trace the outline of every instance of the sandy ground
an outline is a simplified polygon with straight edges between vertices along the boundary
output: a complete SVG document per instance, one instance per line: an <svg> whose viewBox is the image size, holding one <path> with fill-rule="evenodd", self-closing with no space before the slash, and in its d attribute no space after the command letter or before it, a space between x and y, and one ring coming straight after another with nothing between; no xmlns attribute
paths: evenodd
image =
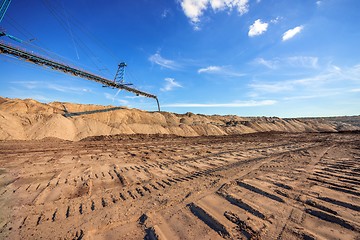
<svg viewBox="0 0 360 240"><path fill-rule="evenodd" d="M182 136L194 136L235 135L249 133L274 131L281 132L332 132L360 130L360 117L358 116L322 119L324 118L300 119L284 119L276 117L243 117L231 115L224 116L195 114L191 113L179 114L167 112L150 112L120 107L55 102L44 104L31 99L12 99L0 97L0 140L40 140L44 138L53 137L65 140L76 141L92 136L127 134L164 134Z"/></svg>
<svg viewBox="0 0 360 240"><path fill-rule="evenodd" d="M0 239L241 239L360 239L360 134L318 133L255 133L246 135L189 137L132 135L128 136L96 137L77 142L49 139L29 141L0 141Z"/></svg>

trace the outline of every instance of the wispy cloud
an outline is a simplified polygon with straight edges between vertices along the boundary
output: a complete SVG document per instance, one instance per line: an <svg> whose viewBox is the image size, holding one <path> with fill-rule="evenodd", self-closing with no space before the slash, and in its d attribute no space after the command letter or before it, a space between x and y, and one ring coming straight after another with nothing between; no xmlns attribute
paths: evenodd
<svg viewBox="0 0 360 240"><path fill-rule="evenodd" d="M29 89L45 89L54 90L60 92L68 93L81 94L85 93L92 92L92 90L88 88L71 86L65 86L57 84L40 81L13 81L12 83L19 85L24 88Z"/></svg>
<svg viewBox="0 0 360 240"><path fill-rule="evenodd" d="M210 74L216 74L228 76L237 77L241 77L245 75L245 74L233 71L227 66L209 66L207 67L206 67L198 69L198 73L201 74L205 73Z"/></svg>
<svg viewBox="0 0 360 240"><path fill-rule="evenodd" d="M322 72L315 75L297 79L286 80L282 81L268 82L254 82L248 85L255 91L272 93L279 92L283 92L290 91L301 88L306 88L311 89L318 88L324 85L332 83L343 84L351 84L351 83L356 85L360 84L360 65L356 65L352 67L348 68L341 68L334 65L330 65L326 70Z"/></svg>
<svg viewBox="0 0 360 240"><path fill-rule="evenodd" d="M288 91L293 89L294 85L294 83L292 82L275 82L271 83L261 82L255 82L257 83L253 83L249 84L249 87L256 91L261 92L265 92L274 93Z"/></svg>
<svg viewBox="0 0 360 240"><path fill-rule="evenodd" d="M78 93L78 94L86 92L91 92L91 90L86 88L78 87L70 87L64 86L53 84L49 84L48 83L47 88L57 91L69 93L68 92Z"/></svg>
<svg viewBox="0 0 360 240"><path fill-rule="evenodd" d="M302 56L292 56L294 57L289 57L285 59L290 65L297 67L318 68L318 57Z"/></svg>
<svg viewBox="0 0 360 240"><path fill-rule="evenodd" d="M279 63L277 62L280 62L276 59L272 60L266 60L263 58L257 58L252 62L259 65L262 65L268 68L273 69L277 68Z"/></svg>
<svg viewBox="0 0 360 240"><path fill-rule="evenodd" d="M270 20L270 23L276 24L283 18L279 17L275 17L277 18Z"/></svg>
<svg viewBox="0 0 360 240"><path fill-rule="evenodd" d="M292 38L296 35L300 33L303 29L305 27L301 26L298 26L294 28L287 31L283 34L282 41L286 41Z"/></svg>
<svg viewBox="0 0 360 240"><path fill-rule="evenodd" d="M257 19L249 28L248 36L251 37L257 36L262 34L266 32L269 24L265 22L262 22L261 19Z"/></svg>
<svg viewBox="0 0 360 240"><path fill-rule="evenodd" d="M176 82L174 78L166 78L164 79L165 81L165 86L163 88L159 89L164 92L171 91L175 88L180 88L183 86L177 82Z"/></svg>
<svg viewBox="0 0 360 240"><path fill-rule="evenodd" d="M335 90L329 91L317 92L316 94L306 95L300 95L296 96L284 97L283 100L303 100L312 99L328 97L338 95L341 93L336 89Z"/></svg>
<svg viewBox="0 0 360 240"><path fill-rule="evenodd" d="M201 68L197 71L199 72L197 73L205 73L218 72L222 70L222 67L218 66L207 66L209 67Z"/></svg>
<svg viewBox="0 0 360 240"><path fill-rule="evenodd" d="M149 61L162 67L174 70L179 69L181 66L173 60L167 59L161 56L159 52L156 52L156 53L152 55L149 57Z"/></svg>
<svg viewBox="0 0 360 240"><path fill-rule="evenodd" d="M290 57L282 58L267 59L261 58L257 58L252 62L256 64L265 66L270 69L276 69L282 67L291 67L312 68L318 68L318 57L308 56L294 56Z"/></svg>
<svg viewBox="0 0 360 240"><path fill-rule="evenodd" d="M352 92L356 93L360 92L360 88L354 88L356 89L352 89L348 92Z"/></svg>
<svg viewBox="0 0 360 240"><path fill-rule="evenodd" d="M162 17L163 19L167 17L170 13L170 10L169 9L165 9L162 13L161 15L161 19Z"/></svg>
<svg viewBox="0 0 360 240"><path fill-rule="evenodd" d="M129 103L129 101L121 99L117 99L116 96L116 94L114 95L108 93L104 93L105 98L111 100L113 101L111 102L115 102L115 101L119 103L124 105L128 105Z"/></svg>
<svg viewBox="0 0 360 240"><path fill-rule="evenodd" d="M25 99L33 99L40 102L49 102L58 101L55 99L46 97L42 95L38 95L38 94L33 95L29 94L31 95L24 95L16 96L16 98Z"/></svg>
<svg viewBox="0 0 360 240"><path fill-rule="evenodd" d="M162 106L164 107L168 107L181 108L186 107L201 108L220 107L247 107L266 106L273 105L277 103L277 101L273 100L264 100L260 101L251 100L247 101L236 101L229 103L180 103L166 104Z"/></svg>
<svg viewBox="0 0 360 240"><path fill-rule="evenodd" d="M206 9L211 8L215 11L221 11L227 9L231 10L235 8L241 15L246 14L249 10L249 3L248 5L249 0L179 0L182 8L185 14L190 20L193 25L195 30L199 30L198 22L200 22L200 18L203 14Z"/></svg>

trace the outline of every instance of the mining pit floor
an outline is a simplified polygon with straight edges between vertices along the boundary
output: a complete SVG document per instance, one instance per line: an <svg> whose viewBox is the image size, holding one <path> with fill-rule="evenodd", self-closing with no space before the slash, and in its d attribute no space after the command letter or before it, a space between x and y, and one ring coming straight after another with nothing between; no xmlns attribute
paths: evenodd
<svg viewBox="0 0 360 240"><path fill-rule="evenodd" d="M185 137L150 135L141 135L102 137L92 137L76 142L48 138L36 141L0 141L0 239L287 239L360 239L360 133L257 133L231 136Z"/></svg>

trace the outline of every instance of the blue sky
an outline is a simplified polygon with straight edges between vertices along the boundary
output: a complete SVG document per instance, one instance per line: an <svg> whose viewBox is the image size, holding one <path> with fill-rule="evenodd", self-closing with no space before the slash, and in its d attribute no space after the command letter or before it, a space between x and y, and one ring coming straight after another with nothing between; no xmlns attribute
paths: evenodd
<svg viewBox="0 0 360 240"><path fill-rule="evenodd" d="M4 37L0 40L86 70L113 80L119 62L124 61L128 64L125 79L137 88L157 95L164 111L181 113L190 112L208 114L233 114L243 116L278 116L282 117L360 115L360 101L360 1L356 0L160 0L146 0L100 1L32 0L31 4L14 0L0 25L8 33L25 41L21 44ZM0 96L15 98L31 98L44 102L58 101L110 105L120 105L152 111L156 110L155 100L135 96L131 93L103 87L96 83L25 62L0 54Z"/></svg>

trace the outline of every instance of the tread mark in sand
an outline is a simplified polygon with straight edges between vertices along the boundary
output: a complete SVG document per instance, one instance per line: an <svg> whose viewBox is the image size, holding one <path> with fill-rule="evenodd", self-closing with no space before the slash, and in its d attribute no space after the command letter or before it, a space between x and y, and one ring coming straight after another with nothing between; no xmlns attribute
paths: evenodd
<svg viewBox="0 0 360 240"><path fill-rule="evenodd" d="M125 201L126 200L125 196L121 193L119 195L122 200Z"/></svg>
<svg viewBox="0 0 360 240"><path fill-rule="evenodd" d="M168 182L164 180L162 180L162 182L169 186L170 186L172 185Z"/></svg>
<svg viewBox="0 0 360 240"><path fill-rule="evenodd" d="M80 229L80 232L77 231L74 238L72 239L77 240L82 240L84 236L84 233L82 229Z"/></svg>
<svg viewBox="0 0 360 240"><path fill-rule="evenodd" d="M202 221L212 229L218 233L223 237L230 237L230 235L225 226L218 221L214 218L208 213L205 210L198 206L193 203L189 203L188 206L191 212Z"/></svg>
<svg viewBox="0 0 360 240"><path fill-rule="evenodd" d="M148 184L156 190L160 190L153 184Z"/></svg>
<svg viewBox="0 0 360 240"><path fill-rule="evenodd" d="M52 216L52 222L54 222L56 218L56 216L58 209L56 209Z"/></svg>
<svg viewBox="0 0 360 240"><path fill-rule="evenodd" d="M125 186L126 184L124 177L122 176L114 169L114 171L117 177L122 185Z"/></svg>
<svg viewBox="0 0 360 240"><path fill-rule="evenodd" d="M109 170L108 174L110 175L111 179L114 179L114 177L110 172Z"/></svg>
<svg viewBox="0 0 360 240"><path fill-rule="evenodd" d="M70 215L70 206L68 206L66 213L66 217L67 219Z"/></svg>
<svg viewBox="0 0 360 240"><path fill-rule="evenodd" d="M20 229L24 226L27 219L27 215L23 220L20 226L19 225L19 229Z"/></svg>
<svg viewBox="0 0 360 240"><path fill-rule="evenodd" d="M20 189L21 186L19 186L19 187L13 190L13 194L14 193L19 189Z"/></svg>
<svg viewBox="0 0 360 240"><path fill-rule="evenodd" d="M37 221L36 225L38 226L41 222L42 216L43 218L43 213L41 213L38 218Z"/></svg>
<svg viewBox="0 0 360 240"><path fill-rule="evenodd" d="M305 209L305 212L318 218L329 222L337 224L343 227L353 231L357 229L356 228L348 223L347 221L343 219L329 214L321 211L317 211L312 209L307 209L309 208Z"/></svg>
<svg viewBox="0 0 360 240"><path fill-rule="evenodd" d="M270 193L264 191L258 188L253 186L246 183L240 182L242 181L237 181L238 186L242 187L249 190L253 192L264 196L276 201L283 203L286 202L283 199L277 196Z"/></svg>
<svg viewBox="0 0 360 240"><path fill-rule="evenodd" d="M117 200L112 194L111 196L112 201L114 204L118 201Z"/></svg>
<svg viewBox="0 0 360 240"><path fill-rule="evenodd" d="M141 187L146 191L150 193L151 193L150 189L145 186Z"/></svg>
<svg viewBox="0 0 360 240"><path fill-rule="evenodd" d="M225 217L230 221L237 225L237 230L241 232L246 238L247 239L259 239L255 236L258 235L260 234L258 233L257 233L250 227L249 227L247 223L239 218L236 214L229 211L225 211L224 214Z"/></svg>
<svg viewBox="0 0 360 240"><path fill-rule="evenodd" d="M355 205L345 202L344 202L330 198L326 197L318 197L318 199L322 200L335 205L341 206L346 208L351 209L355 211L360 212L360 206Z"/></svg>
<svg viewBox="0 0 360 240"><path fill-rule="evenodd" d="M142 196L143 198L144 194L139 188L136 188L137 193L140 194L141 198Z"/></svg>
<svg viewBox="0 0 360 240"><path fill-rule="evenodd" d="M351 190L356 190L356 189L350 186L341 185L336 183L334 183L320 179L316 178L309 177L306 179L313 181L322 183L327 184L331 186L337 187L339 188L343 188Z"/></svg>
<svg viewBox="0 0 360 240"><path fill-rule="evenodd" d="M91 210L94 211L95 209L95 203L92 199L91 203L92 201L91 206Z"/></svg>
<svg viewBox="0 0 360 240"><path fill-rule="evenodd" d="M291 198L287 193L282 191L278 189L274 189L273 191L278 194L287 198Z"/></svg>
<svg viewBox="0 0 360 240"><path fill-rule="evenodd" d="M136 196L129 190L127 191L131 198L132 197L134 199L136 199Z"/></svg>
<svg viewBox="0 0 360 240"><path fill-rule="evenodd" d="M312 200L308 199L304 202L304 203L308 205L319 209L332 214L337 215L339 214L335 211L320 204Z"/></svg>
<svg viewBox="0 0 360 240"><path fill-rule="evenodd" d="M329 186L328 188L333 190L346 193L357 196L360 196L360 192L354 191L349 190L337 187L335 187Z"/></svg>
<svg viewBox="0 0 360 240"><path fill-rule="evenodd" d="M256 209L244 202L240 199L238 199L230 195L219 194L229 202L234 205L250 213L255 216L264 220L266 219L265 215Z"/></svg>
<svg viewBox="0 0 360 240"><path fill-rule="evenodd" d="M163 188L165 188L165 186L159 182L156 182L157 184Z"/></svg>
<svg viewBox="0 0 360 240"><path fill-rule="evenodd" d="M104 198L101 198L102 207L106 207L108 205Z"/></svg>
<svg viewBox="0 0 360 240"><path fill-rule="evenodd" d="M82 214L83 214L83 204L81 203L79 207L79 213Z"/></svg>
<svg viewBox="0 0 360 240"><path fill-rule="evenodd" d="M177 182L170 178L166 179L170 182L175 183Z"/></svg>

